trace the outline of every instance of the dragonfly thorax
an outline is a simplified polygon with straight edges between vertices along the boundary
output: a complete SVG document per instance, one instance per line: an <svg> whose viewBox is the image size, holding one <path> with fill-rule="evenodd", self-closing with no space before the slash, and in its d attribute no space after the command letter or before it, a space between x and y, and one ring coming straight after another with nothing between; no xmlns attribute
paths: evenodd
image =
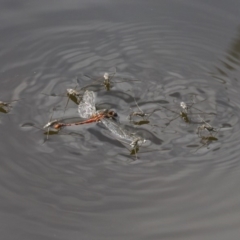
<svg viewBox="0 0 240 240"><path fill-rule="evenodd" d="M114 120L117 120L115 119L119 116L118 115L115 111L111 110L104 109L103 112L103 113L105 116L105 118L110 118Z"/></svg>

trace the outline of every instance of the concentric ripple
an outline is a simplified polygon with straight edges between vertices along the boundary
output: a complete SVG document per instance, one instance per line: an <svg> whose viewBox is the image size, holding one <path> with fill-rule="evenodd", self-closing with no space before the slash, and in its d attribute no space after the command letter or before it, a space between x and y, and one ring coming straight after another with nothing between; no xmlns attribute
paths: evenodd
<svg viewBox="0 0 240 240"><path fill-rule="evenodd" d="M17 26L17 20L4 26L0 31L5 48L0 50L1 100L9 101L18 99L9 113L1 114L0 125L3 133L0 141L1 157L0 194L2 199L1 212L11 225L7 225L8 232L32 239L80 239L128 239L133 235L137 239L173 239L177 236L181 239L203 239L207 236L218 236L222 233L238 232L239 212L239 173L239 93L239 32L236 27L238 23L234 17L227 17L216 9L210 17L207 5L183 1L171 1L171 12L167 2L152 5L148 2L122 3L112 3L108 6L87 4L82 8L74 1L76 8L69 12L69 7L60 1L58 8L45 4L34 11L37 16L19 14L23 20ZM148 140L146 145L141 146L138 153L130 155L130 147L116 139L101 123L97 123L65 128L58 132L43 130L44 124L56 118L69 122L80 120L76 103L67 100L67 88L78 89L81 94L87 89L95 92L97 97L96 107L113 109L117 112L124 127ZM218 130L212 134L218 139L205 145L197 132L203 120ZM129 114L135 110L146 112L145 124L135 124L129 121ZM181 101L193 104L189 111L190 123L186 123L179 115ZM110 91L106 90L99 79L106 72L112 73L116 70ZM14 33L19 26L23 27L18 35ZM141 121L141 117L135 116L134 121ZM9 31L11 39L4 34ZM20 4L19 8L28 7ZM114 11L108 11L112 6Z"/></svg>

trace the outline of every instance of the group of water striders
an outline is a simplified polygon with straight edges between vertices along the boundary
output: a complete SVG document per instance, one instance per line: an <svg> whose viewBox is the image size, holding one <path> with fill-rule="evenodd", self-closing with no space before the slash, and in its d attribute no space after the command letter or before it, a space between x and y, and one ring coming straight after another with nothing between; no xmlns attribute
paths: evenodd
<svg viewBox="0 0 240 240"><path fill-rule="evenodd" d="M65 127L87 124L97 122L102 123L113 135L117 139L130 146L130 152L136 156L139 149L146 141L146 139L133 132L125 129L120 123L117 113L110 109L104 109L96 110L96 99L95 92L88 90L88 87L84 87L79 90L73 89L67 89L68 102L71 99L78 104L78 112L81 119L80 121L68 123L61 119L55 120L51 120L46 124L44 125L43 129L47 129L47 139L50 129L58 131ZM149 119L154 112L164 109L177 114L177 116L169 121L166 125L168 125L173 121L179 117L187 124L191 124L191 117L193 114L197 115L199 120L196 132L197 135L201 140L204 147L213 141L217 141L216 135L218 131L218 129L212 126L199 115L207 114L194 106L195 102L188 103L184 102L179 102L179 107L180 111L178 112L164 106L162 106L148 113L143 112L134 98L135 104L138 109L137 111L133 111L129 114L128 119L138 125L147 124L149 123ZM116 72L114 73L104 73L104 75L98 79L94 80L93 83L99 83L104 86L107 91L110 91L113 85L118 82L112 80ZM6 113L10 111L11 105L12 102L4 102L0 101L0 111ZM121 81L139 81L137 80L123 79ZM142 120L138 121L135 121L137 118ZM195 112L191 111L195 108Z"/></svg>
<svg viewBox="0 0 240 240"><path fill-rule="evenodd" d="M68 123L61 120L51 120L43 127L49 131L50 127L58 131L64 127L80 125L96 122L102 123L113 135L117 139L130 146L131 153L136 155L140 148L147 140L135 133L125 129L120 123L117 113L110 109L104 109L96 110L96 99L95 92L86 89L88 87L84 87L79 90L73 89L67 89L68 100L71 99L78 104L78 113L82 120L80 121ZM201 139L202 146L207 146L210 142L218 140L216 136L218 129L212 126L199 115L207 114L194 106L195 102L187 103L183 101L179 103L180 112L176 112L164 106L155 109L149 113L143 112L134 98L135 103L138 110L136 111L132 111L127 118L136 125L141 125L150 123L149 119L153 113L165 109L172 112L177 113L177 116L169 121L168 125L174 120L179 117L188 124L191 124L191 115L197 115L199 119L196 131L197 136ZM94 81L93 83L100 82L108 92L117 82L113 80L115 73L104 73L103 76ZM137 80L125 79L122 81L139 81ZM195 112L191 111L195 108ZM137 120L142 119L139 121L134 121Z"/></svg>

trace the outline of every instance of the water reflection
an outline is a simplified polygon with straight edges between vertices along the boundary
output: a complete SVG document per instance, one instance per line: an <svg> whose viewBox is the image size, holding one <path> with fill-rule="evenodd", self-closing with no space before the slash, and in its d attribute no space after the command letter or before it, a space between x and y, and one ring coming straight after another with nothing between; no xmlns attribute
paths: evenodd
<svg viewBox="0 0 240 240"><path fill-rule="evenodd" d="M226 59L232 63L232 65L230 65L226 63L223 62L225 67L230 70L236 70L234 66L237 65L236 67L239 67L240 59L240 26L238 29L237 37L235 37L235 39L232 43L230 49L227 51L228 55L227 54Z"/></svg>
<svg viewBox="0 0 240 240"><path fill-rule="evenodd" d="M221 63L223 66L224 67L216 66L217 73L224 77L230 77L229 74L231 72L239 72L240 54L240 27L238 27L238 30L237 35L233 41L232 41L231 45L227 51L225 55L225 59L221 60ZM213 76L217 78L216 74L213 73ZM237 80L237 78L234 79Z"/></svg>
<svg viewBox="0 0 240 240"><path fill-rule="evenodd" d="M20 41L20 45L26 49L32 59L38 63L45 62L43 66L38 66L34 68L34 76L25 78L18 91L23 97L28 94L33 96L40 92L66 92L67 101L62 101L58 98L44 97L36 97L34 104L46 110L57 105L63 109L60 119L66 114L67 117L76 116L76 104L80 104L81 96L86 89L92 90L99 93L99 97L104 102L99 102L100 108L107 108L111 107L116 109L122 117L124 125L132 124L133 129L138 126L151 133L158 139L164 138L166 146L175 142L176 134L184 139L184 131L188 132L196 131L196 126L199 122L197 115L205 116L210 113L225 114L219 104L219 97L217 92L213 90L215 86L209 88L207 79L196 79L190 76L185 78L183 74L177 73L178 67L176 71L166 72L163 78L156 66L151 64L151 59L146 59L142 52L138 52L130 53L128 48L126 48L126 43L131 43L131 49L135 49L134 45L147 51L151 50L153 54L158 54L157 48L162 48L157 41L156 34L161 33L162 29L159 29L155 26L151 26L151 32L147 26L120 24L115 24L116 29L113 29L111 24L107 23L100 23L98 24L89 26L89 29L82 29L81 35L82 41L77 45L78 40L80 36L79 28L74 27L70 30L69 40L74 43L70 46L65 40L64 29L56 29L51 36L45 36L44 32L39 33L24 41ZM95 27L100 28L103 33L112 34L113 32L120 31L123 37L119 39L113 39L107 42L105 38L99 39L99 46L93 49L89 48L89 42L83 41L94 35ZM186 109L175 109L168 106L167 103L173 104L188 103L190 95L196 95L197 101L201 104L200 111L193 113L186 111ZM74 87L70 89L69 79L76 79L76 75L80 76L84 76L84 72L89 72L96 76L104 72L108 67L109 73L97 80L81 78L83 77L78 78L78 86L74 82ZM134 62L138 59L137 63L130 69L124 64L124 59L117 52L117 47L121 47L122 54L128 53L131 60L130 61ZM134 92L134 95L140 95L142 100L141 105L147 105L146 112L139 108L138 104L128 91ZM135 103L138 109L130 113L130 122L126 120L126 110ZM137 82L131 82L128 77L126 81L122 81L126 75L134 77L148 80ZM135 37L131 30L137 29L142 36L141 40ZM48 44L52 38L58 42L54 48L49 48ZM37 122L43 125L42 116L37 113L32 119L36 118ZM218 116L216 121L224 123L228 123L229 119ZM179 145L178 152L181 153L189 154L184 147ZM152 41L153 45L149 48L144 44L148 41ZM103 92L102 85L108 85L107 92ZM38 54L33 51L33 46L39 48ZM162 39L164 46L172 48ZM104 52L104 60L98 56ZM190 126L183 125L179 118ZM171 126L171 130L165 129L166 125ZM149 66L144 68L140 64L146 64ZM227 94L222 92L221 98ZM32 48L27 42L32 42ZM108 46L110 51L105 51ZM85 65L80 65L83 60ZM118 68L118 72L116 71L116 64ZM115 64L114 59L119 63ZM150 76L145 76L147 72ZM136 121L136 117L141 119ZM186 146L190 143L186 141ZM55 67L58 71L53 70ZM45 66L49 63L49 67Z"/></svg>

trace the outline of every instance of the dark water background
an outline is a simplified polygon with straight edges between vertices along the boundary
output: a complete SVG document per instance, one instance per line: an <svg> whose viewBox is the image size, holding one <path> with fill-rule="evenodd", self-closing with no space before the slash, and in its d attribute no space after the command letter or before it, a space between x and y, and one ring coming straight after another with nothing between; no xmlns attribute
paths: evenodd
<svg viewBox="0 0 240 240"><path fill-rule="evenodd" d="M0 112L0 203L1 239L11 240L28 239L94 240L119 239L177 239L234 240L240 238L240 160L239 155L240 83L240 4L239 0L223 1L170 0L162 1L99 1L95 0L89 1L31 1L1 0L0 29L0 96L2 101L21 100L13 103L10 113ZM118 83L108 93L101 85L91 87L96 92L99 106L115 109L119 113L121 122L148 140L148 144L140 148L137 159L99 123L86 126L67 128L62 133L51 135L46 142L44 132L30 125L41 127L48 122L54 107L54 118L78 118L76 103L70 102L64 114L67 97L47 96L43 94L65 94L67 88L75 87L77 77L81 87L91 83L83 74L88 74L96 77L116 67L118 76L142 81ZM220 130L216 135L218 140L204 146L196 133L197 123L187 124L179 118L171 122L166 128L166 123L177 115L164 109L153 114L148 125L134 126L128 121L127 116L135 106L133 95L144 112L160 106L166 106L179 113L179 101L191 101L192 94L196 95L197 108L216 115L203 115L204 119Z"/></svg>

